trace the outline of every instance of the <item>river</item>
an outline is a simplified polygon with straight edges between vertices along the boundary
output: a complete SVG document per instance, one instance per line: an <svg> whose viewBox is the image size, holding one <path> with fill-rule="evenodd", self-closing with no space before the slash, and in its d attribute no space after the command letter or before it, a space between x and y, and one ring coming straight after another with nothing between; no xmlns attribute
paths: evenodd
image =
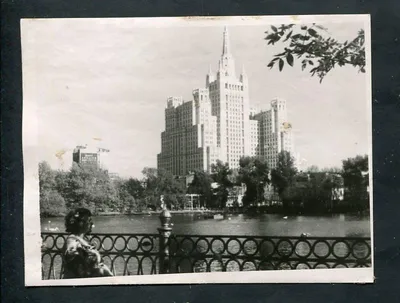
<svg viewBox="0 0 400 303"><path fill-rule="evenodd" d="M268 236L299 236L303 233L307 233L312 236L331 237L349 237L353 236L370 237L370 220L369 216L341 215L317 216L292 216L284 217L280 215L265 214L256 216L251 216L243 214L239 214L227 216L222 220L206 219L201 214L172 214L173 232L177 234L212 235L235 235ZM157 215L117 215L115 216L95 216L93 219L95 224L92 233L158 233L156 228L160 227L160 221ZM43 232L58 230L63 233L64 229L64 218L60 217L54 218L41 218L41 227Z"/></svg>

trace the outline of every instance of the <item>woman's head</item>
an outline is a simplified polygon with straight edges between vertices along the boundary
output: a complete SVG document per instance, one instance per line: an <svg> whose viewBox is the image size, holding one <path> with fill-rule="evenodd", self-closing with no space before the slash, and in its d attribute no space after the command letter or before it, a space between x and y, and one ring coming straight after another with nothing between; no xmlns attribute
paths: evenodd
<svg viewBox="0 0 400 303"><path fill-rule="evenodd" d="M91 232L93 224L92 222L91 213L88 209L83 208L79 208L77 209L69 212L65 218L65 222L66 232L74 234L86 234L90 232Z"/></svg>

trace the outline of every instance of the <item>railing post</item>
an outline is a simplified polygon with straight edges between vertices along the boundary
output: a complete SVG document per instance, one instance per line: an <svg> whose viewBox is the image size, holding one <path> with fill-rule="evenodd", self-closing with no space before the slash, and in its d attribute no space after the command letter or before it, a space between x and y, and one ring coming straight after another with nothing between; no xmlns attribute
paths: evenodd
<svg viewBox="0 0 400 303"><path fill-rule="evenodd" d="M170 212L165 208L164 208L159 217L160 218L161 226L158 230L160 235L160 243L159 248L160 246L159 263L159 273L161 274L168 273L169 271L169 238L171 234L172 229L170 226L171 217L172 217Z"/></svg>

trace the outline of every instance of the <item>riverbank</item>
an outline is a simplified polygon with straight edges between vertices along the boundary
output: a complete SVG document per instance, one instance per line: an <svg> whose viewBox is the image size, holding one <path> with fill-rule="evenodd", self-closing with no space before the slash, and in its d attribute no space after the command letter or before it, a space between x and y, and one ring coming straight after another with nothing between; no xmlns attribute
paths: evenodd
<svg viewBox="0 0 400 303"><path fill-rule="evenodd" d="M119 216L132 215L137 216L154 215L158 215L162 212L159 210L154 211L152 210L148 210L150 211L136 212L101 212L95 213L95 216ZM168 211L172 214L204 214L202 213L211 214L209 213L214 214L224 213L226 211L222 210L211 210L203 209L205 210L198 209L194 209L192 210L170 210ZM43 218L47 218L64 217L66 214L61 213L61 214L50 216L41 214L42 219Z"/></svg>
<svg viewBox="0 0 400 303"><path fill-rule="evenodd" d="M297 210L284 210L280 208L266 208L260 207L258 208L250 208L246 209L242 208L235 209L231 208L219 210L218 209L212 210L208 209L178 210L168 210L172 215L177 214L202 214L206 215L223 214L243 214L253 216L263 215L266 214L288 216L320 216L343 215L366 216L370 216L370 210L359 211L353 210L341 211L339 210L335 211L325 212ZM93 215L101 217L114 216L145 216L156 215L158 216L161 212L161 210L148 210L150 211L136 212L99 212ZM41 218L50 218L63 217L67 214L61 214L50 216L41 214Z"/></svg>

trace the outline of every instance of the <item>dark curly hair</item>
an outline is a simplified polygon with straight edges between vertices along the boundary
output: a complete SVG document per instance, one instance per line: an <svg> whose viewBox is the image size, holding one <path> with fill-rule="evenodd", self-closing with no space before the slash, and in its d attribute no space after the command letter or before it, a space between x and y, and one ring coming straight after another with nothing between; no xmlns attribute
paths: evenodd
<svg viewBox="0 0 400 303"><path fill-rule="evenodd" d="M74 234L78 234L84 232L84 233L89 232L91 231L92 223L91 218L92 214L91 214L90 210L89 210L85 208L80 208L71 211L66 215L65 220L65 224L66 232Z"/></svg>

